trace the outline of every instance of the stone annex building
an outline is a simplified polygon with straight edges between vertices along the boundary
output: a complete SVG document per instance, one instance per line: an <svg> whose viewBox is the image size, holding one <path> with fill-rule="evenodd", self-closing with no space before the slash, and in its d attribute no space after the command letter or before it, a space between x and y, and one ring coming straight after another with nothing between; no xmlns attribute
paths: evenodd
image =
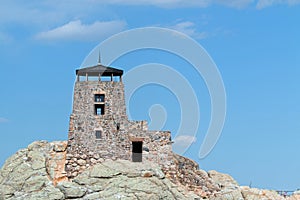
<svg viewBox="0 0 300 200"><path fill-rule="evenodd" d="M171 144L172 144L170 131L148 131L147 121L130 121L126 114L126 110L124 94L124 87L122 80L123 70L116 69L111 67L103 66L100 62L95 66L89 67L76 70L77 79L74 86L73 109L70 117L67 152L67 158L65 168L69 178L75 177L79 173L87 166L91 166L108 158L113 160L120 159L130 160L134 162L142 162L142 160L148 160L157 163L163 167L167 167L171 165L173 156Z"/></svg>

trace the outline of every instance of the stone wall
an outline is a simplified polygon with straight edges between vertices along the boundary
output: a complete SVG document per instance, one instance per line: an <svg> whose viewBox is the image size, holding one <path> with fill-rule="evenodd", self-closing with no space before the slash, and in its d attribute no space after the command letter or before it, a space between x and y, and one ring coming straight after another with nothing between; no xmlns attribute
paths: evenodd
<svg viewBox="0 0 300 200"><path fill-rule="evenodd" d="M124 87L122 82L83 81L75 83L73 105L73 111L70 118L67 153L66 160L66 170L68 175L71 179L86 168L95 164L100 163L108 159L114 160L119 159L131 160L132 156L132 141L138 139L143 141L143 160L147 160L163 165L170 165L172 161L171 134L169 131L149 131L148 126L146 121L129 121L127 116L124 95ZM95 104L104 104L104 115L95 115ZM105 94L105 102L95 102L95 94ZM96 130L101 131L101 139L96 139Z"/></svg>
<svg viewBox="0 0 300 200"><path fill-rule="evenodd" d="M174 153L173 156L173 160L172 164L171 164L162 168L164 173L165 173L167 178L171 180L175 184L184 186L187 190L192 191L204 198L207 198L220 190L219 186L215 183L213 181L205 171L200 169L199 168L198 164L194 161L185 157L178 155Z"/></svg>

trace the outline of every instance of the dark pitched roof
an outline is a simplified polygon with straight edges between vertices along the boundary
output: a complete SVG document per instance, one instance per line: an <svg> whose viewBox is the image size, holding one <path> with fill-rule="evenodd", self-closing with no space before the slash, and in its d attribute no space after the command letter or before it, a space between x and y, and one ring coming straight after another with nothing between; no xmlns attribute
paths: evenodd
<svg viewBox="0 0 300 200"><path fill-rule="evenodd" d="M123 70L118 69L106 66L104 66L101 64L97 64L96 66L88 67L76 70L76 75L82 76L86 76L84 75L88 74L88 76L99 76L99 73L102 76L111 76L111 75L115 76L119 76L123 75Z"/></svg>

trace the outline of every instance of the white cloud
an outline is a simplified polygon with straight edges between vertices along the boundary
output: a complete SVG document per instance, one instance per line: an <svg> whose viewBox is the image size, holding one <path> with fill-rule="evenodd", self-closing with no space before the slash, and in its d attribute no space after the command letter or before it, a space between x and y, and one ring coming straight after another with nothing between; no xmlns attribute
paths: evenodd
<svg viewBox="0 0 300 200"><path fill-rule="evenodd" d="M168 28L176 30L190 36L191 37L198 39L203 39L209 36L208 35L206 32L199 32L196 30L195 23L188 21L183 21L185 22L180 22L172 26L169 26Z"/></svg>
<svg viewBox="0 0 300 200"><path fill-rule="evenodd" d="M244 7L250 4L254 0L150 0L109 0L111 1L103 0L88 0L84 1L80 0L67 0L63 1L59 0L42 0L20 1L2 0L0 8L0 23L19 23L27 25L36 25L43 26L52 25L63 21L70 20L88 18L92 15L96 15L97 13L101 13L105 16L114 17L115 15L108 6L122 5L131 6L154 6L163 8L167 8L198 7L204 8L214 4L237 8Z"/></svg>
<svg viewBox="0 0 300 200"><path fill-rule="evenodd" d="M72 21L59 27L55 28L51 30L38 33L35 37L36 39L43 40L49 40L53 41L58 40L81 41L98 41L98 40L103 38L121 31L125 29L126 25L126 22L122 21L114 20L116 21L107 21L103 22L97 21L92 24L84 24L79 20L75 20L77 21Z"/></svg>
<svg viewBox="0 0 300 200"><path fill-rule="evenodd" d="M107 1L107 3L112 4L133 5L151 5L161 7L169 8L190 7L207 7L213 4L225 5L226 6L238 8L244 7L248 5L250 3L254 1L252 0L151 0L153 1L145 0L138 0L140 1L134 0L110 0L112 1Z"/></svg>
<svg viewBox="0 0 300 200"><path fill-rule="evenodd" d="M0 13L0 23L6 24L17 23L25 25L33 25L40 24L38 25L49 24L50 20L52 22L51 23L60 21L66 14L61 11L58 11L59 7L59 5L51 6L46 6L41 3L43 1L37 2L39 1L32 1L28 2L24 1L25 2L5 1L5 0L1 2ZM70 12L69 9L66 13Z"/></svg>
<svg viewBox="0 0 300 200"><path fill-rule="evenodd" d="M112 4L131 5L151 5L161 7L171 8L184 7L206 7L211 4L212 0L151 0L153 1L145 0L110 0L112 1L107 1L107 3Z"/></svg>
<svg viewBox="0 0 300 200"><path fill-rule="evenodd" d="M257 10L258 9L261 9L272 6L278 4L285 4L290 6L298 4L300 4L300 0L259 0L256 5Z"/></svg>
<svg viewBox="0 0 300 200"><path fill-rule="evenodd" d="M214 0L214 3L217 4L227 6L227 7L238 8L238 9L247 7L248 6L256 0Z"/></svg>
<svg viewBox="0 0 300 200"><path fill-rule="evenodd" d="M237 8L239 9L244 8L248 6L255 1L253 0L217 0L213 1L217 3L216 4L224 5L230 7Z"/></svg>
<svg viewBox="0 0 300 200"><path fill-rule="evenodd" d="M196 142L196 137L187 135L179 135L181 136L177 136L174 141L176 143L173 143L177 146L184 147L186 147L190 145L195 142Z"/></svg>
<svg viewBox="0 0 300 200"><path fill-rule="evenodd" d="M84 1L80 0L68 0L64 1L58 0L44 0L20 1L2 0L0 8L0 25L2 29L10 26L13 24L20 24L24 27L30 28L30 32L37 32L52 27L58 26L58 24L69 22L63 26L47 31L41 32L35 36L39 39L57 39L88 40L93 40L112 34L125 29L126 23L120 20L118 14L113 11L111 7L120 5L133 6L154 6L162 8L173 9L185 7L193 7L204 8L213 5L220 5L238 9L246 7L254 3L258 9L264 8L276 4L283 4L292 5L299 4L300 0L213 0L154 0L150 1L146 0L88 0ZM192 22L182 22L170 27L196 38L207 38L208 32L197 32ZM13 40L14 33L7 35L0 32L0 42ZM86 21L97 21L92 24L83 24L78 19ZM77 32L71 35L70 28ZM100 31L101 27L107 27Z"/></svg>
<svg viewBox="0 0 300 200"><path fill-rule="evenodd" d="M5 123L9 122L9 120L5 118L1 117L0 118L0 123Z"/></svg>
<svg viewBox="0 0 300 200"><path fill-rule="evenodd" d="M2 0L0 8L0 24L20 23L24 25L37 25L41 27L53 26L58 23L79 19L91 19L92 17L101 13L101 20L110 19L118 19L118 15L113 12L109 6L127 5L128 6L154 6L164 8L170 8L195 7L204 8L213 5L221 5L234 8L244 8L256 2L257 8L262 8L276 4L286 4L291 5L298 4L300 0L222 0L151 0L153 1L145 0L88 0L84 1L80 0L67 0L63 1L59 0L42 0L20 1Z"/></svg>
<svg viewBox="0 0 300 200"><path fill-rule="evenodd" d="M273 3L274 5L274 0L259 0L257 4L256 3L256 8L259 9L261 9L272 5Z"/></svg>

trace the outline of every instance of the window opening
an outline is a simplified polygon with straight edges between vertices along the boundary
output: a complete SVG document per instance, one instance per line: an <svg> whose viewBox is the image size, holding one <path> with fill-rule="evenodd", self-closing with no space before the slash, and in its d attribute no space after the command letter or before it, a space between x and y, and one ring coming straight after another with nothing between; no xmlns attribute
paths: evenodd
<svg viewBox="0 0 300 200"><path fill-rule="evenodd" d="M101 139L102 136L102 132L100 130L96 130L96 134L95 132L96 136L96 139Z"/></svg>
<svg viewBox="0 0 300 200"><path fill-rule="evenodd" d="M94 101L97 102L104 102L105 100L105 95L103 94L95 94L95 98Z"/></svg>
<svg viewBox="0 0 300 200"><path fill-rule="evenodd" d="M95 104L95 115L104 115L104 104Z"/></svg>
<svg viewBox="0 0 300 200"><path fill-rule="evenodd" d="M135 162L142 162L142 152L143 142L137 141L139 142L132 142L132 161Z"/></svg>

